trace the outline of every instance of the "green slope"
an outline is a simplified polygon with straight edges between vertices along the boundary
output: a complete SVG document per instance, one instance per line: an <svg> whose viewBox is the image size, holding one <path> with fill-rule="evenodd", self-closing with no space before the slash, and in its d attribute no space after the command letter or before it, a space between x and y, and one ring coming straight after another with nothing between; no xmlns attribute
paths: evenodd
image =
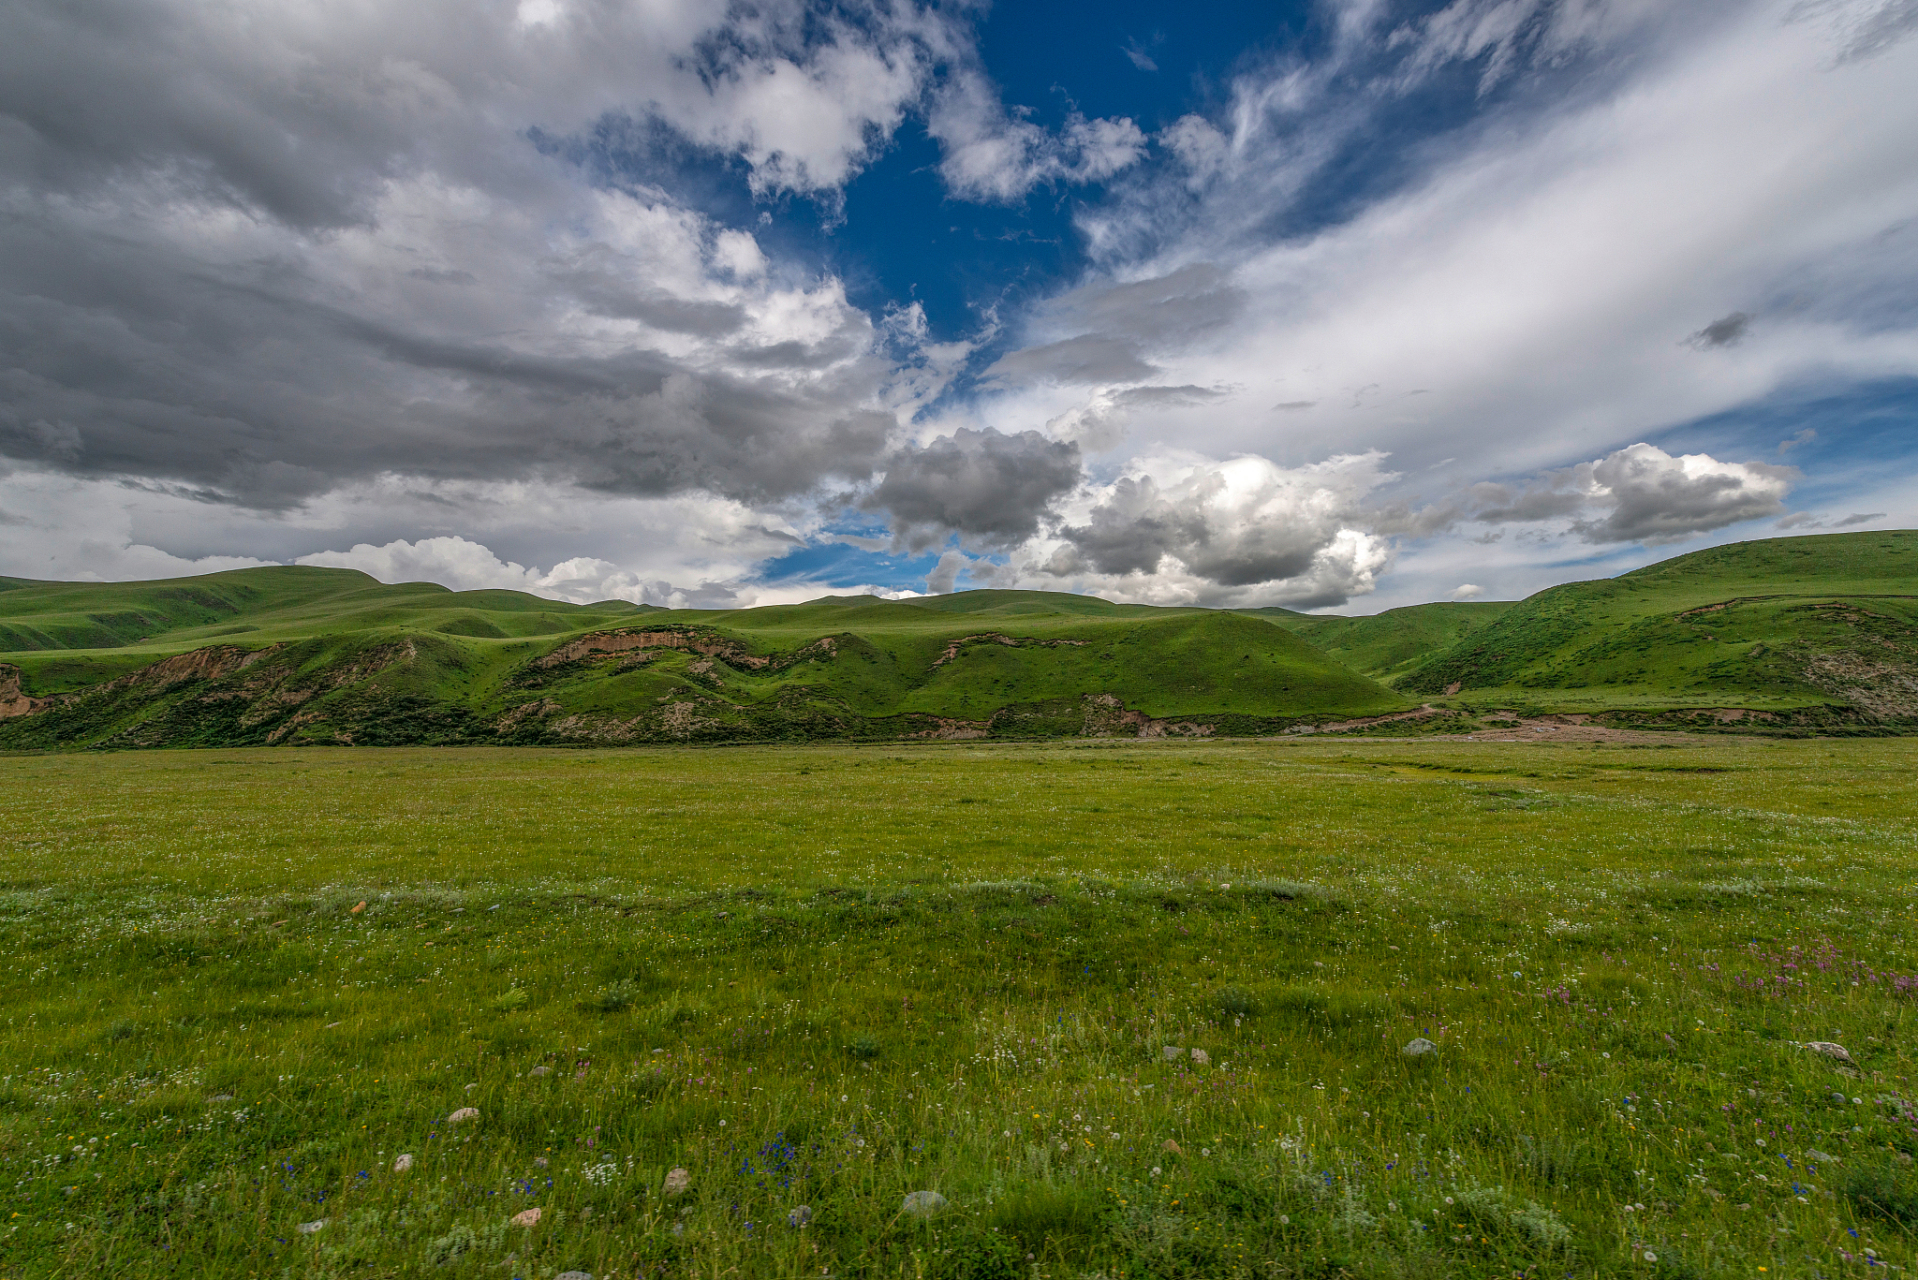
<svg viewBox="0 0 1918 1280"><path fill-rule="evenodd" d="M1484 694L1557 708L1739 707L1778 712L1823 708L1882 720L1918 717L1918 531L1783 538L1729 545L1681 556L1608 580L1567 584L1530 596L1395 682L1415 694Z"/></svg>
<svg viewBox="0 0 1918 1280"><path fill-rule="evenodd" d="M353 571L275 567L151 584L30 584L0 597L0 746L193 745L294 742L603 742L838 737L1211 733L1259 730L1401 709L1402 698L1265 621L1227 612L1130 606L1055 592L970 592L913 602L837 596L801 605L737 611L645 611L624 603L575 607L509 591L453 592L426 583L386 586Z"/></svg>
<svg viewBox="0 0 1918 1280"><path fill-rule="evenodd" d="M1355 617L1301 614L1281 609L1252 611L1291 632L1352 669L1390 685L1435 654L1488 624L1512 606L1512 602L1441 602L1392 609L1373 616Z"/></svg>

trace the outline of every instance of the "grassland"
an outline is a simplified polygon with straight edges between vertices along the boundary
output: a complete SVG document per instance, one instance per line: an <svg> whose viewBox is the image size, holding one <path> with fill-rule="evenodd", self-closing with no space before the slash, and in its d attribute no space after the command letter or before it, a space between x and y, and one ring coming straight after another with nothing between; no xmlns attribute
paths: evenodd
<svg viewBox="0 0 1918 1280"><path fill-rule="evenodd" d="M1918 742L1887 739L1637 747L1360 741L960 744L600 751L290 749L0 757L0 1158L12 1190L0 1224L0 1276L655 1277L1836 1276L1918 1265L1913 1069ZM900 1212L919 1189L949 1201L925 1221ZM1829 1039L1849 1048L1850 1067L1800 1047Z"/></svg>

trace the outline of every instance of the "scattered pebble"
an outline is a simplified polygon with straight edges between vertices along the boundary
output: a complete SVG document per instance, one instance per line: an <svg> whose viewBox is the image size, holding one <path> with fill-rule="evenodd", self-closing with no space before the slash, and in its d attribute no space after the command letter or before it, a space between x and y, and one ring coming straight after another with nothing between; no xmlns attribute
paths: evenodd
<svg viewBox="0 0 1918 1280"><path fill-rule="evenodd" d="M1850 1065L1854 1061L1845 1047L1834 1042L1819 1041L1803 1044L1806 1050L1823 1057Z"/></svg>
<svg viewBox="0 0 1918 1280"><path fill-rule="evenodd" d="M401 1153L393 1163L393 1171L397 1173L407 1172L413 1167L414 1159L413 1155L409 1153Z"/></svg>
<svg viewBox="0 0 1918 1280"><path fill-rule="evenodd" d="M552 1068L548 1065L541 1064L532 1068L528 1074L535 1077L542 1077L551 1074Z"/></svg>
<svg viewBox="0 0 1918 1280"><path fill-rule="evenodd" d="M1162 1150L1171 1154L1178 1155L1183 1155L1182 1147L1174 1140L1168 1138L1162 1145Z"/></svg>
<svg viewBox="0 0 1918 1280"><path fill-rule="evenodd" d="M1193 1062L1200 1065L1208 1065L1210 1060L1208 1052L1202 1049L1195 1048L1190 1051L1190 1055Z"/></svg>
<svg viewBox="0 0 1918 1280"><path fill-rule="evenodd" d="M297 1224L297 1231L302 1234L313 1234L318 1232L328 1224L329 1219L324 1218L313 1221Z"/></svg>
<svg viewBox="0 0 1918 1280"><path fill-rule="evenodd" d="M553 1280L593 1280L592 1274L584 1271L576 1270L570 1270L556 1274Z"/></svg>
<svg viewBox="0 0 1918 1280"><path fill-rule="evenodd" d="M1824 1163L1837 1163L1841 1162L1838 1157L1822 1152L1816 1149L1809 1149L1806 1153L1807 1157L1814 1161Z"/></svg>
<svg viewBox="0 0 1918 1280"><path fill-rule="evenodd" d="M812 1216L812 1211L809 1206L801 1205L790 1211L788 1215L789 1225L795 1228L803 1228L810 1223Z"/></svg>
<svg viewBox="0 0 1918 1280"><path fill-rule="evenodd" d="M542 1208L534 1207L522 1211L512 1216L509 1225L525 1228L531 1228L539 1222L542 1216Z"/></svg>
<svg viewBox="0 0 1918 1280"><path fill-rule="evenodd" d="M1168 1045L1163 1048L1163 1056L1166 1061L1176 1061L1183 1057L1186 1051L1183 1047Z"/></svg>
<svg viewBox="0 0 1918 1280"><path fill-rule="evenodd" d="M1411 1057L1418 1057L1435 1053L1438 1046L1433 1042L1423 1037L1418 1037L1407 1043L1401 1051L1404 1056Z"/></svg>
<svg viewBox="0 0 1918 1280"><path fill-rule="evenodd" d="M682 1167L675 1167L668 1172L664 1181L664 1193L669 1196L677 1196L688 1190L690 1185L690 1174L688 1170Z"/></svg>
<svg viewBox="0 0 1918 1280"><path fill-rule="evenodd" d="M458 1123L473 1119L477 1119L479 1115L478 1109L471 1107L462 1107L451 1113L448 1117L448 1123Z"/></svg>
<svg viewBox="0 0 1918 1280"><path fill-rule="evenodd" d="M948 1206L948 1200L938 1192L930 1190L922 1190L910 1193L904 1197L902 1212L923 1219L936 1215Z"/></svg>
<svg viewBox="0 0 1918 1280"><path fill-rule="evenodd" d="M543 1156L539 1156L534 1159L535 1166L543 1168L548 1167L549 1161L547 1157Z"/></svg>
<svg viewBox="0 0 1918 1280"><path fill-rule="evenodd" d="M471 1092L479 1087L477 1083L469 1083L464 1086L464 1091Z"/></svg>

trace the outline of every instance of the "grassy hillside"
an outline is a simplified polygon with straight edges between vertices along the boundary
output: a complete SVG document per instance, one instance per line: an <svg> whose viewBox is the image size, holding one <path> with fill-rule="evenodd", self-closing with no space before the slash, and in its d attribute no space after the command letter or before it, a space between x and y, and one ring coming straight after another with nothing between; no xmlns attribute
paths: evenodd
<svg viewBox="0 0 1918 1280"><path fill-rule="evenodd" d="M1451 646L1499 617L1513 602L1441 602L1398 608L1368 617L1309 615L1282 609L1253 611L1291 632L1352 669L1389 684L1418 667L1434 653Z"/></svg>
<svg viewBox="0 0 1918 1280"><path fill-rule="evenodd" d="M514 592L454 592L428 584L384 585L353 571L278 567L140 584L30 584L0 596L0 673L0 747L219 745L298 743L549 743L917 736L1206 735L1396 710L1404 700L1267 622L1227 612L1130 606L1054 592L971 592L914 602L836 596L800 605L738 611L645 611L626 603L572 606Z"/></svg>
<svg viewBox="0 0 1918 1280"><path fill-rule="evenodd" d="M1715 548L1671 559L1609 580L1562 585L1520 602L1396 681L1400 689L1426 695L1484 692L1561 708L1638 707L1740 707L1782 712L1824 707L1884 720L1918 717L1918 531L1774 539Z"/></svg>

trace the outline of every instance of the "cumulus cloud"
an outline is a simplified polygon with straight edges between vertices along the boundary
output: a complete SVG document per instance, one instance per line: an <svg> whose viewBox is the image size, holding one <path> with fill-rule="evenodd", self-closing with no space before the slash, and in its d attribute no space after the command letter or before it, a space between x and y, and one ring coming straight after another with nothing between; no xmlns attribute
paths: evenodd
<svg viewBox="0 0 1918 1280"><path fill-rule="evenodd" d="M868 508L888 511L899 540L917 551L941 543L952 533L981 546L1010 546L1031 537L1053 502L1077 485L1082 474L1077 444L1052 440L1034 430L1015 433L962 428L923 446L904 448L888 459L886 473L867 500Z"/></svg>
<svg viewBox="0 0 1918 1280"><path fill-rule="evenodd" d="M1479 485L1473 495L1480 503L1472 518L1487 524L1538 522L1570 517L1569 530L1587 542L1660 545L1749 520L1777 516L1798 472L1792 468L1754 462L1724 462L1704 454L1673 455L1641 442L1616 451L1603 458L1545 474L1537 481L1515 490L1496 485Z"/></svg>
<svg viewBox="0 0 1918 1280"><path fill-rule="evenodd" d="M1337 456L1318 464L1287 469L1254 455L1220 461L1168 453L1137 462L1109 483L1086 485L1070 499L1057 525L1015 554L1007 580L1056 588L1063 584L1118 599L1167 604L1326 606L1370 591L1391 557L1388 543L1363 529L1358 513L1364 495L1384 479L1379 454Z"/></svg>

